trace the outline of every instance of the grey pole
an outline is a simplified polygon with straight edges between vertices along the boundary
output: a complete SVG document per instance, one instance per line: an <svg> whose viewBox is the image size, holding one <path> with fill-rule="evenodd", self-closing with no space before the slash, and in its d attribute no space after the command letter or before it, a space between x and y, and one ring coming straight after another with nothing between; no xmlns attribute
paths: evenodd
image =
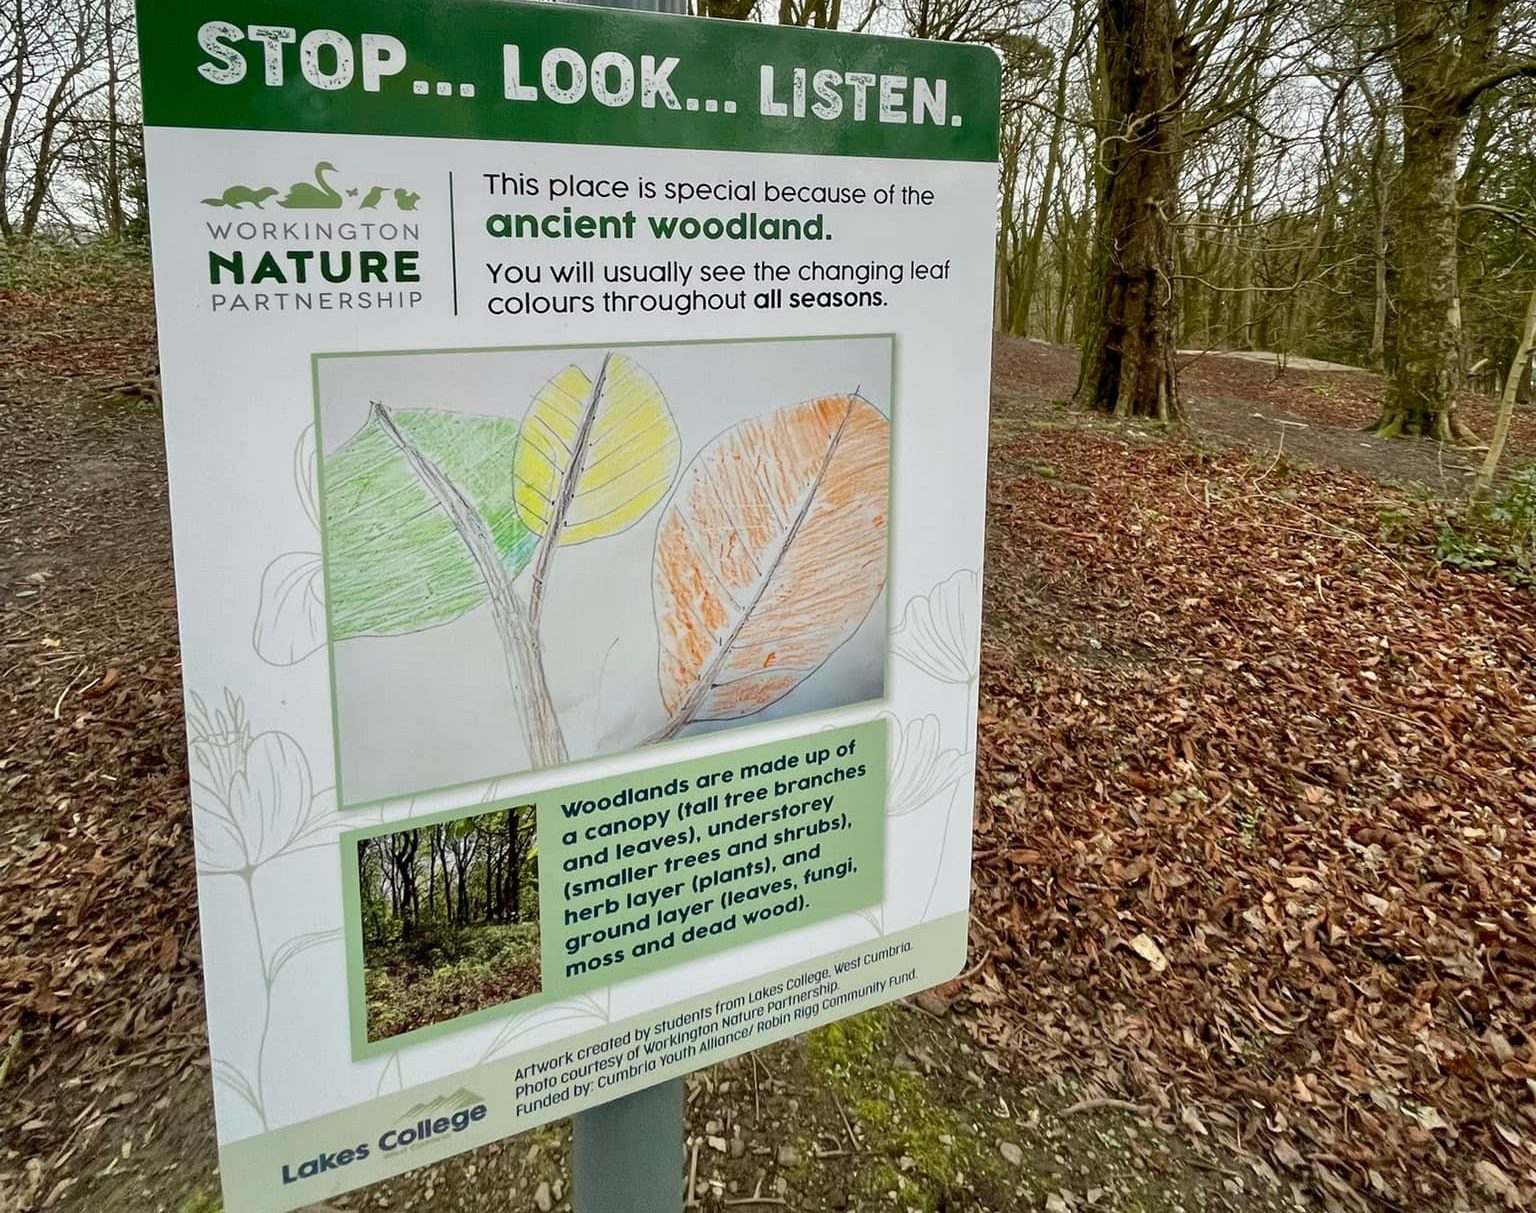
<svg viewBox="0 0 1536 1213"><path fill-rule="evenodd" d="M684 1203L684 1081L680 1077L573 1115L573 1206L576 1213L681 1213ZM687 15L686 0L581 0L593 6Z"/></svg>
<svg viewBox="0 0 1536 1213"><path fill-rule="evenodd" d="M684 1203L684 1080L675 1079L574 1115L573 1198L576 1213L680 1213Z"/></svg>

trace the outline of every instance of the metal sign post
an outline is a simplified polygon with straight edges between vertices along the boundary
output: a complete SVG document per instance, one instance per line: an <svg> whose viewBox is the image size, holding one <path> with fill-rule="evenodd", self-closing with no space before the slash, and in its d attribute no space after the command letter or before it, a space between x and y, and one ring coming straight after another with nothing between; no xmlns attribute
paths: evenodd
<svg viewBox="0 0 1536 1213"><path fill-rule="evenodd" d="M574 1205L577 1213L679 1213L684 1203L684 1080L676 1079L574 1115L573 1171Z"/></svg>
<svg viewBox="0 0 1536 1213"><path fill-rule="evenodd" d="M674 1079L573 1116L573 1203L576 1213L680 1213L685 1201L684 1182L684 1079ZM686 0L583 0L591 6L687 15Z"/></svg>

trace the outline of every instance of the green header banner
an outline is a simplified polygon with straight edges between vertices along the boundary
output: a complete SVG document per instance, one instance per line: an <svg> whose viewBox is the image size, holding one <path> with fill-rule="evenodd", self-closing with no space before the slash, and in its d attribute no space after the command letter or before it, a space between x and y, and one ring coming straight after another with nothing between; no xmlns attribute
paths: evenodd
<svg viewBox="0 0 1536 1213"><path fill-rule="evenodd" d="M321 7L308 0L142 0L139 6L145 121L151 126L435 137L983 162L997 159L1000 74L998 58L990 48L574 6L483 0L334 0Z"/></svg>

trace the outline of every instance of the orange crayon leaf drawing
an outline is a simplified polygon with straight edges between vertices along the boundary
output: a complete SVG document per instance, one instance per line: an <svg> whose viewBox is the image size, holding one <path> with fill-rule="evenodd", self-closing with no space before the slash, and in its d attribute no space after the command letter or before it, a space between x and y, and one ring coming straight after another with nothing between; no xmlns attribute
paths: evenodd
<svg viewBox="0 0 1536 1213"><path fill-rule="evenodd" d="M871 403L855 393L812 400L737 424L702 450L686 468L659 523L654 568L654 591L660 643L659 680L668 722L651 740L674 736L690 723L734 719L756 714L793 691L857 630L886 585L889 422Z"/></svg>

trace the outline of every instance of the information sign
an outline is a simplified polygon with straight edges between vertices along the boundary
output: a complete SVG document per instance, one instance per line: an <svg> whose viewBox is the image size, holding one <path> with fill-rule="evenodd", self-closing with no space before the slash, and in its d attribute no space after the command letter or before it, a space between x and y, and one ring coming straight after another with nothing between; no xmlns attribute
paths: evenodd
<svg viewBox="0 0 1536 1213"><path fill-rule="evenodd" d="M497 0L157 1L141 6L146 141L213 1076L227 1209L289 1210L578 1111L953 977L966 953L999 102L999 62L989 49Z"/></svg>

